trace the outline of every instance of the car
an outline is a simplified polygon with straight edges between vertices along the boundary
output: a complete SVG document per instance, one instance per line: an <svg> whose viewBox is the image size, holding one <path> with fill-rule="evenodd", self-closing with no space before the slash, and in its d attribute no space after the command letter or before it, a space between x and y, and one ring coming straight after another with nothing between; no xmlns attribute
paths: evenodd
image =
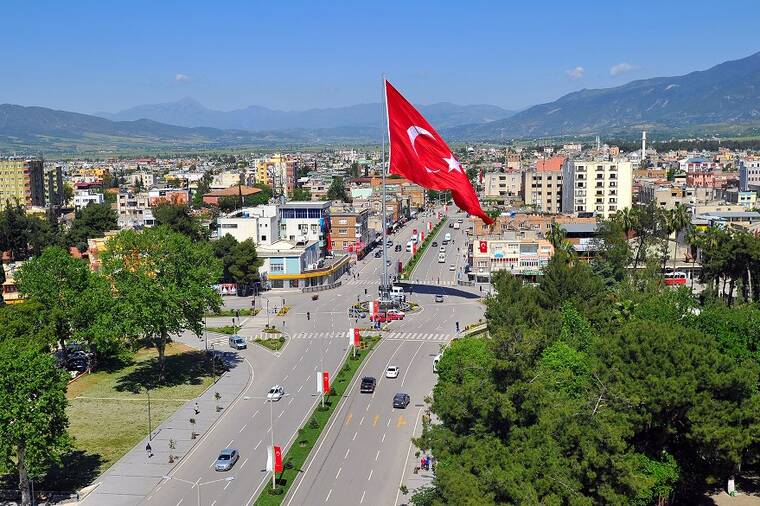
<svg viewBox="0 0 760 506"><path fill-rule="evenodd" d="M217 471L226 471L230 470L239 459L239 454L236 449L228 448L224 448L220 453L214 465L214 469Z"/></svg>
<svg viewBox="0 0 760 506"><path fill-rule="evenodd" d="M449 228L453 228L453 224L451 221L448 226Z"/></svg>
<svg viewBox="0 0 760 506"><path fill-rule="evenodd" d="M444 246L440 246L439 251L439 253L445 253L446 251L446 247Z"/></svg>
<svg viewBox="0 0 760 506"><path fill-rule="evenodd" d="M442 241L442 245L448 245L449 241L445 239Z"/></svg>
<svg viewBox="0 0 760 506"><path fill-rule="evenodd" d="M378 314L370 315L370 321L385 323L392 320L391 319L386 313L376 313Z"/></svg>
<svg viewBox="0 0 760 506"><path fill-rule="evenodd" d="M436 303L440 303L444 302L444 296L441 294L436 294L435 297L435 301Z"/></svg>
<svg viewBox="0 0 760 506"><path fill-rule="evenodd" d="M455 271L456 269L455 265L454 264L450 264L449 269L449 271Z"/></svg>
<svg viewBox="0 0 760 506"><path fill-rule="evenodd" d="M80 372L84 372L88 370L89 365L88 361L79 359L74 360L67 361L66 370L69 371Z"/></svg>
<svg viewBox="0 0 760 506"><path fill-rule="evenodd" d="M447 232L444 236L444 241L451 241L451 234Z"/></svg>
<svg viewBox="0 0 760 506"><path fill-rule="evenodd" d="M386 262L387 266L390 266L392 262L390 259L387 259Z"/></svg>
<svg viewBox="0 0 760 506"><path fill-rule="evenodd" d="M382 249L377 249L379 250L375 251L374 256L375 258L379 258L382 257Z"/></svg>
<svg viewBox="0 0 760 506"><path fill-rule="evenodd" d="M389 318L403 320L405 316L405 312L395 309L391 309L386 312L386 313Z"/></svg>
<svg viewBox="0 0 760 506"><path fill-rule="evenodd" d="M400 244L396 244L394 249L396 253L397 252L401 252L402 250L402 246Z"/></svg>
<svg viewBox="0 0 760 506"><path fill-rule="evenodd" d="M267 395L267 401L279 401L285 394L284 387L278 385L274 385L270 390Z"/></svg>
<svg viewBox="0 0 760 506"><path fill-rule="evenodd" d="M388 378L397 378L399 374L399 367L397 366L388 366L385 372L385 377Z"/></svg>
<svg viewBox="0 0 760 506"><path fill-rule="evenodd" d="M387 239L386 241L386 245L388 246L392 246L393 245L393 241L391 239Z"/></svg>
<svg viewBox="0 0 760 506"><path fill-rule="evenodd" d="M229 346L235 349L247 349L247 344L245 340L242 336L234 335L229 338Z"/></svg>
<svg viewBox="0 0 760 506"><path fill-rule="evenodd" d="M438 245L437 241L433 241L432 243L432 247L438 247Z"/></svg>
<svg viewBox="0 0 760 506"><path fill-rule="evenodd" d="M363 377L361 382L360 391L362 393L373 393L375 389L376 385L376 379L373 377Z"/></svg>
<svg viewBox="0 0 760 506"><path fill-rule="evenodd" d="M405 409L409 405L410 401L410 396L405 393L395 393L393 400L393 408L398 408Z"/></svg>
<svg viewBox="0 0 760 506"><path fill-rule="evenodd" d="M367 315L366 312L360 309L355 307L351 307L348 311L348 314L350 318L366 318Z"/></svg>
<svg viewBox="0 0 760 506"><path fill-rule="evenodd" d="M463 219L461 218L459 218L458 221L458 223L461 223L459 224L463 223Z"/></svg>

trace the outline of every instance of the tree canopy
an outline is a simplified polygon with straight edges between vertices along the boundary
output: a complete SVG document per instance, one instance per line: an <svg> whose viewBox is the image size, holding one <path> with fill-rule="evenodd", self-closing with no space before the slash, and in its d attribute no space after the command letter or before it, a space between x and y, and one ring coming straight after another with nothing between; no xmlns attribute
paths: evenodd
<svg viewBox="0 0 760 506"><path fill-rule="evenodd" d="M189 206L181 204L175 204L166 202L162 202L152 210L158 225L165 225L175 231L185 235L194 241L208 240L209 231L203 228L197 219L191 213Z"/></svg>
<svg viewBox="0 0 760 506"><path fill-rule="evenodd" d="M82 250L86 249L88 239L103 237L107 231L113 230L117 229L117 213L107 204L97 204L91 203L86 206L76 213L75 218L67 235L66 242L69 246L77 246Z"/></svg>
<svg viewBox="0 0 760 506"><path fill-rule="evenodd" d="M351 200L349 195L346 189L343 178L339 176L333 178L332 182L328 188L326 195L327 200L339 200L345 202L350 202Z"/></svg>

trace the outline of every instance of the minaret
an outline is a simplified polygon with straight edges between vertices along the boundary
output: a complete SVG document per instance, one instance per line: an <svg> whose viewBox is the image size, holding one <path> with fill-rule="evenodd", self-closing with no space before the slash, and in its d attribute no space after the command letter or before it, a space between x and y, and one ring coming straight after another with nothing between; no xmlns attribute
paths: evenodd
<svg viewBox="0 0 760 506"><path fill-rule="evenodd" d="M641 159L643 162L646 158L646 131L642 131L642 142L641 155Z"/></svg>

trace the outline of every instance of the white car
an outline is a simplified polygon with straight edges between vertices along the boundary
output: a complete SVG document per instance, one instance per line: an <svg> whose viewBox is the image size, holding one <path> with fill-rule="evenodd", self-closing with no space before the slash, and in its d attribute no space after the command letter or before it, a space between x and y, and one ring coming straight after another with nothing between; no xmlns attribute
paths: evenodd
<svg viewBox="0 0 760 506"><path fill-rule="evenodd" d="M399 374L399 367L397 366L389 366L386 370L385 374L386 378L397 378Z"/></svg>
<svg viewBox="0 0 760 506"><path fill-rule="evenodd" d="M446 249L445 246L440 246L439 251L439 253L446 253Z"/></svg>
<svg viewBox="0 0 760 506"><path fill-rule="evenodd" d="M267 401L279 401L285 394L284 387L278 385L274 385L270 390L267 395Z"/></svg>
<svg viewBox="0 0 760 506"><path fill-rule="evenodd" d="M405 316L405 312L399 310L393 309L391 309L387 311L387 315L391 316L392 314L395 319L403 319Z"/></svg>
<svg viewBox="0 0 760 506"><path fill-rule="evenodd" d="M455 265L454 264L450 264L449 269L449 271L455 271L456 269Z"/></svg>

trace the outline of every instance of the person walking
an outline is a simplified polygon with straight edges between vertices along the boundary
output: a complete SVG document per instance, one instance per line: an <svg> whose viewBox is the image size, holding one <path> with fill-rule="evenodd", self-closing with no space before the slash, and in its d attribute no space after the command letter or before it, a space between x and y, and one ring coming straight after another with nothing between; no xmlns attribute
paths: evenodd
<svg viewBox="0 0 760 506"><path fill-rule="evenodd" d="M200 411L199 410L199 406L197 401L196 400L194 407L195 414L198 415Z"/></svg>
<svg viewBox="0 0 760 506"><path fill-rule="evenodd" d="M152 457L152 449L150 444L149 442L146 446L146 453L148 458Z"/></svg>

